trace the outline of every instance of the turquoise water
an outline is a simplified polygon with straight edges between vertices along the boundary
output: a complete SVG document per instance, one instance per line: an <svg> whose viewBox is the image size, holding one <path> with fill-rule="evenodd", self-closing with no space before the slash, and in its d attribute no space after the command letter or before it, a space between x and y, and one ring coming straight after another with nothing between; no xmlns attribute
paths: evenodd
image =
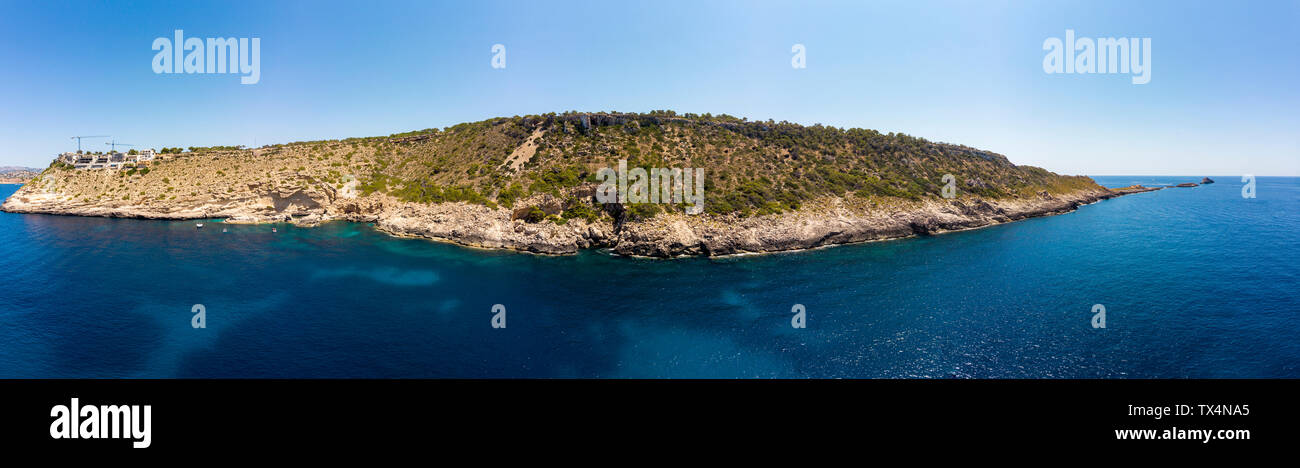
<svg viewBox="0 0 1300 468"><path fill-rule="evenodd" d="M1260 178L1255 199L1242 199L1240 177L1215 177L1217 184L1134 195L1090 205L1069 214L938 236L761 256L659 260L619 258L595 250L563 258L478 250L420 240L391 238L363 224L334 223L312 228L209 224L200 231L192 223L0 213L0 266L6 284L0 296L0 377L975 377L1300 377L1300 178ZM1198 181L1199 177L1097 177L1104 186ZM793 304L806 305L807 329L790 327ZM1107 328L1095 329L1090 325L1094 303L1107 308ZM191 328L191 306L205 305L207 329ZM507 328L491 328L492 305L506 306ZM6 185L0 195L7 198L18 186Z"/></svg>

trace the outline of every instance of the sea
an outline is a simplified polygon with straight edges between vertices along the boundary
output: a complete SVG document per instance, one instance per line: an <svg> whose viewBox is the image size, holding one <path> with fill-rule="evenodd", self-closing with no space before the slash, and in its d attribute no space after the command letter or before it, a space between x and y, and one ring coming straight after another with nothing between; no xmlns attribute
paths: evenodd
<svg viewBox="0 0 1300 468"><path fill-rule="evenodd" d="M1249 189L1240 176L1211 176L1218 183L1131 195L1083 206L1075 212L954 233L785 253L714 258L645 259L620 257L599 249L558 257L476 249L426 240L394 238L362 223L334 222L315 227L223 224L220 220L166 221L0 213L0 378L1052 378L1300 378L1300 178L1259 177ZM1099 176L1096 181L1110 187L1198 182L1201 177ZM19 186L2 185L0 197L9 197Z"/></svg>

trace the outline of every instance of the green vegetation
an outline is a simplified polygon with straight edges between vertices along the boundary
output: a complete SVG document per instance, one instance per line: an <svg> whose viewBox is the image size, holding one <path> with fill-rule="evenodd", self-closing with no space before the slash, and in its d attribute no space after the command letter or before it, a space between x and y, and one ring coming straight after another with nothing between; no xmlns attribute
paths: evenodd
<svg viewBox="0 0 1300 468"><path fill-rule="evenodd" d="M522 218L529 223L537 223L547 219L548 216L546 212L536 206L531 206Z"/></svg>
<svg viewBox="0 0 1300 468"><path fill-rule="evenodd" d="M493 201L509 208L523 198L544 193L566 200L560 219L595 219L601 210L571 196L576 188L595 185L594 173L601 167L615 168L621 158L628 161L629 168L704 168L706 211L714 214L763 215L793 211L823 197L884 197L912 201L941 196L944 174L953 174L960 197L1005 198L1031 196L1041 191L1060 193L1096 187L1087 177L1063 177L1038 168L1014 165L1001 155L964 146L938 143L903 134L768 121L750 121L726 115L677 114L671 111L653 111L647 114L577 113L552 114L494 119L380 137L305 143L320 146L321 155L340 145L368 151L349 151L344 160L361 162L374 174L360 184L361 193L386 192L404 200L421 202L462 201L485 204ZM506 168L506 158L539 129L536 152L518 172ZM644 218L685 206L628 206L629 216ZM332 160L330 167L344 167L343 161ZM327 180L337 180L331 171Z"/></svg>
<svg viewBox="0 0 1300 468"><path fill-rule="evenodd" d="M236 151L244 149L244 145L237 145L233 146L222 146L200 147L189 147L188 150L194 153L221 151ZM172 148L176 154L181 152L179 148Z"/></svg>
<svg viewBox="0 0 1300 468"><path fill-rule="evenodd" d="M355 178L360 195L380 193L413 203L463 202L512 208L529 197L545 195L554 203L563 201L557 216L531 207L524 218L534 222L594 221L606 215L605 207L593 205L590 194L597 184L594 174L601 168L617 168L620 160L626 160L628 168L703 168L706 211L717 215L762 216L813 207L835 197L883 199L910 202L941 197L946 173L954 175L958 197L1006 198L1033 197L1044 191L1055 194L1098 188L1089 178L1060 176L1039 168L1015 165L1001 155L964 146L933 142L904 134L769 121L752 121L723 114L681 114L665 110L639 114L571 112L501 118L381 136L270 145L253 152L240 146L192 147L180 157L154 167L174 178L190 154L235 159L212 171L222 184L208 189L229 192L231 185L289 180L298 187L320 184L339 189ZM635 204L607 211L638 220L685 209L686 203L672 204ZM132 168L123 172L124 177L148 174L150 168ZM162 148L161 154L182 153L181 148ZM170 186L171 180L162 177L160 186ZM51 169L71 169L55 162Z"/></svg>
<svg viewBox="0 0 1300 468"><path fill-rule="evenodd" d="M583 219L592 222L596 221L600 216L600 212L590 204L576 198L572 198L566 201L564 210L560 217L565 220L576 219Z"/></svg>
<svg viewBox="0 0 1300 468"><path fill-rule="evenodd" d="M513 183L508 187L500 191L497 196L497 202L506 207L512 207L515 200L527 196L527 192L517 183Z"/></svg>
<svg viewBox="0 0 1300 468"><path fill-rule="evenodd" d="M1042 190L1057 193L1095 187L1089 179L1059 176L1038 168L1016 166L1000 155L963 146L937 143L903 134L768 121L754 122L725 115L679 115L671 111L656 111L646 114L553 114L496 119L460 124L441 131L433 129L394 135L395 139L421 135L419 140L349 139L350 146L377 145L370 167L378 174L361 187L364 194L398 185L405 199L435 202L442 199L491 200L508 207L528 196L545 193L567 200L561 219L591 219L599 209L568 200L573 189L593 182L596 169L617 166L618 159L627 159L629 167L704 167L707 211L716 214L762 215L792 211L822 197L881 197L916 200L941 196L943 174L954 174L959 195L992 198L1028 196ZM543 130L535 155L516 173L505 168L505 159L536 130ZM635 217L649 217L681 206L629 206L628 213ZM438 196L444 186L462 187L466 196Z"/></svg>
<svg viewBox="0 0 1300 468"><path fill-rule="evenodd" d="M639 203L626 205L629 217L634 220L640 220L649 219L659 214L661 210L660 205L649 203Z"/></svg>
<svg viewBox="0 0 1300 468"><path fill-rule="evenodd" d="M576 187L586 179L589 175L585 167L578 165L570 165L563 168L552 168L540 172L529 186L529 193L546 193L559 196L562 189Z"/></svg>
<svg viewBox="0 0 1300 468"><path fill-rule="evenodd" d="M358 189L363 195L367 195L378 192L393 196L403 201L419 203L466 202L488 205L489 200L471 187L455 185L444 187L428 181L406 181L382 174L375 174L366 182L358 185Z"/></svg>

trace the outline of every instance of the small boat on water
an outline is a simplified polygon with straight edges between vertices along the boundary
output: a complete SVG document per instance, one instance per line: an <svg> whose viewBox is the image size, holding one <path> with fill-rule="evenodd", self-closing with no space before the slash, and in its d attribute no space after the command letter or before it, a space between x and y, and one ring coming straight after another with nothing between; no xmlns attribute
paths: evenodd
<svg viewBox="0 0 1300 468"><path fill-rule="evenodd" d="M276 228L273 228L272 231L274 233L278 232Z"/></svg>
<svg viewBox="0 0 1300 468"><path fill-rule="evenodd" d="M199 229L203 228L203 224L201 223L197 223L196 226L197 229Z"/></svg>

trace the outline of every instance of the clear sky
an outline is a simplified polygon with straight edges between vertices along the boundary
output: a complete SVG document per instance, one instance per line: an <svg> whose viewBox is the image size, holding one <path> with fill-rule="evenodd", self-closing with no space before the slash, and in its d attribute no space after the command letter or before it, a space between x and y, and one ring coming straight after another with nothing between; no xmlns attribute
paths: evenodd
<svg viewBox="0 0 1300 468"><path fill-rule="evenodd" d="M72 135L107 135L145 147L248 145L387 134L505 116L567 111L645 111L660 109L893 131L1000 152L1015 162L1069 174L1300 175L1300 2L968 1L773 2L769 1L527 1L79 2L0 2L0 165L46 166L59 151L76 150ZM237 75L154 74L152 41L177 29L189 37L257 37L261 39L260 83L242 86ZM1047 74L1043 69L1045 38L1064 38L1067 28L1080 37L1149 37L1151 41L1151 83L1135 86L1128 75ZM492 45L506 45L506 69L491 68ZM791 68L792 45L806 46L806 69ZM84 145L95 150L107 149L102 138Z"/></svg>

